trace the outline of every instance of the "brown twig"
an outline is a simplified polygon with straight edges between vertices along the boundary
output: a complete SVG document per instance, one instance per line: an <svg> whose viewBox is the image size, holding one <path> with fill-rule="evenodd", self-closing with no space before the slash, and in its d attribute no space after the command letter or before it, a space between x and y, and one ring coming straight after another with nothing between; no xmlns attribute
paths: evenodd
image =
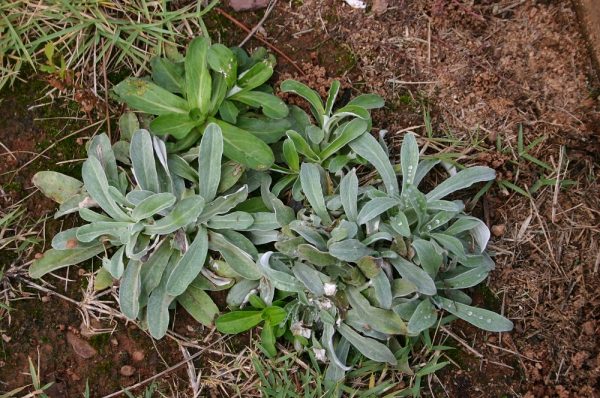
<svg viewBox="0 0 600 398"><path fill-rule="evenodd" d="M307 75L292 59L279 49L275 46L267 41L259 34L255 34L254 37L255 38L267 46L283 58L299 72L303 75ZM241 22L223 10L219 8L215 8L214 10L222 15L244 31L250 34L251 29Z"/></svg>

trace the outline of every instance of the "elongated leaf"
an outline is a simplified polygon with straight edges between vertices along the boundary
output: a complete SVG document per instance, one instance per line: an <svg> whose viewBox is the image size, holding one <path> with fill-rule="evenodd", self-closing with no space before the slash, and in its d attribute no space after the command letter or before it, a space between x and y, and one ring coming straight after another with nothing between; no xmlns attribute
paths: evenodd
<svg viewBox="0 0 600 398"><path fill-rule="evenodd" d="M215 198L219 186L221 171L221 159L223 151L223 137L219 126L211 122L205 129L199 148L198 168L199 182L198 187L200 196L204 198L207 203L211 201Z"/></svg>
<svg viewBox="0 0 600 398"><path fill-rule="evenodd" d="M109 222L99 221L79 227L76 234L78 240L82 242L90 242L104 235L112 236L119 239L122 236L127 234L128 228L133 224L126 222Z"/></svg>
<svg viewBox="0 0 600 398"><path fill-rule="evenodd" d="M150 234L165 235L170 233L191 223L195 223L204 208L204 200L201 196L195 195L194 196L186 197L178 203L168 215L157 221L153 224L145 224L145 233Z"/></svg>
<svg viewBox="0 0 600 398"><path fill-rule="evenodd" d="M104 169L109 185L116 187L118 187L118 171L115 157L110 140L106 134L102 133L94 137L90 143L88 150L88 156L96 157Z"/></svg>
<svg viewBox="0 0 600 398"><path fill-rule="evenodd" d="M297 132L289 129L286 133L287 137L294 143L294 146L297 151L305 156L310 159L316 162L319 161L319 157L313 150L305 139Z"/></svg>
<svg viewBox="0 0 600 398"><path fill-rule="evenodd" d="M101 165L95 157L90 157L83 163L82 170L82 176L86 189L94 201L108 214L114 219L120 221L129 221L130 217L119 207L109 193L109 185Z"/></svg>
<svg viewBox="0 0 600 398"><path fill-rule="evenodd" d="M153 216L170 207L175 204L176 200L174 195L170 193L158 193L150 196L140 202L134 209L131 214L134 221L140 221Z"/></svg>
<svg viewBox="0 0 600 398"><path fill-rule="evenodd" d="M228 293L226 300L228 306L232 308L236 308L241 306L248 298L251 293L258 291L256 290L259 286L259 282L255 280L253 281L245 279L242 279L231 288Z"/></svg>
<svg viewBox="0 0 600 398"><path fill-rule="evenodd" d="M224 215L217 215L212 217L207 223L207 227L211 229L224 230L244 230L251 226L254 222L254 218L251 214L244 212L231 212Z"/></svg>
<svg viewBox="0 0 600 398"><path fill-rule="evenodd" d="M164 115L172 113L186 114L190 111L187 102L182 98L166 90L151 82L136 78L128 78L114 87L114 92L132 108L154 115Z"/></svg>
<svg viewBox="0 0 600 398"><path fill-rule="evenodd" d="M463 289L475 286L482 282L482 281L486 279L489 273L490 269L488 265L483 265L475 268L467 269L463 272L457 275L447 278L445 278L438 282L438 285L443 289Z"/></svg>
<svg viewBox="0 0 600 398"><path fill-rule="evenodd" d="M435 277L437 274L443 261L442 255L438 253L435 246L429 241L421 239L416 239L411 243L416 252L421 266L430 276Z"/></svg>
<svg viewBox="0 0 600 398"><path fill-rule="evenodd" d="M311 163L303 163L301 166L300 175L300 179L303 191L314 211L326 224L331 224L332 221L326 208L323 193L323 189L321 183L321 179L318 166Z"/></svg>
<svg viewBox="0 0 600 398"><path fill-rule="evenodd" d="M251 255L239 248L228 240L222 235L211 230L209 233L209 248L212 250L219 251L225 260L236 273L247 279L254 280L258 280L262 275L251 256Z"/></svg>
<svg viewBox="0 0 600 398"><path fill-rule="evenodd" d="M198 109L205 116L209 111L211 92L211 78L207 63L207 56L209 45L209 39L205 37L197 37L190 42L185 59L185 78L187 99L190 109Z"/></svg>
<svg viewBox="0 0 600 398"><path fill-rule="evenodd" d="M434 281L425 271L413 263L399 256L398 258L390 259L390 261L397 271L402 277L415 285L420 293L427 295L434 295L437 291Z"/></svg>
<svg viewBox="0 0 600 398"><path fill-rule="evenodd" d="M175 297L168 294L166 290L165 283L161 281L161 284L155 289L150 294L147 305L146 318L148 326L148 330L154 339L160 339L166 335L169 323L169 306Z"/></svg>
<svg viewBox="0 0 600 398"><path fill-rule="evenodd" d="M142 263L139 261L129 261L122 276L119 291L119 303L121 311L128 319L136 319L138 315L140 306L139 303L139 299L141 291L141 273Z"/></svg>
<svg viewBox="0 0 600 398"><path fill-rule="evenodd" d="M283 156L286 163L290 169L295 172L298 172L300 168L299 158L298 153L292 140L288 138L283 142Z"/></svg>
<svg viewBox="0 0 600 398"><path fill-rule="evenodd" d="M374 94L362 94L355 98L350 101L347 105L352 105L361 107L367 109L375 109L383 107L385 103L382 97L378 95Z"/></svg>
<svg viewBox="0 0 600 398"><path fill-rule="evenodd" d="M237 76L237 62L235 54L227 47L221 44L212 44L208 50L207 57L207 62L211 69L223 75L228 87L231 88L235 84Z"/></svg>
<svg viewBox="0 0 600 398"><path fill-rule="evenodd" d="M358 240L354 239L349 239L340 242L336 242L330 245L329 249L329 253L333 256L343 261L356 262L363 257L370 255L374 253L374 251L362 243Z"/></svg>
<svg viewBox="0 0 600 398"><path fill-rule="evenodd" d="M398 200L392 198L386 197L376 197L371 200L364 205L361 209L356 220L359 225L365 224L398 204Z"/></svg>
<svg viewBox="0 0 600 398"><path fill-rule="evenodd" d="M403 180L402 185L403 191L409 185L415 184L414 183L419 161L419 149L414 134L408 133L404 136L401 151L401 164Z"/></svg>
<svg viewBox="0 0 600 398"><path fill-rule="evenodd" d="M463 170L445 180L430 192L426 194L427 202L434 200L441 199L456 191L467 188L478 182L494 180L496 175L494 170L485 166L475 166Z"/></svg>
<svg viewBox="0 0 600 398"><path fill-rule="evenodd" d="M244 165L251 169L260 170L267 170L274 162L274 157L273 153L267 144L258 138L246 131L238 128L226 122L210 118L209 120L217 124L221 129L224 142L223 153L228 158Z"/></svg>
<svg viewBox="0 0 600 398"><path fill-rule="evenodd" d="M374 296L377 301L383 309L391 309L392 305L392 296L391 285L389 280L386 274L383 270L380 270L375 277L372 278L371 281L374 291Z"/></svg>
<svg viewBox="0 0 600 398"><path fill-rule="evenodd" d="M217 318L215 324L218 331L222 333L231 334L237 334L248 330L256 326L263 321L262 315L262 311L234 311L222 315Z"/></svg>
<svg viewBox="0 0 600 398"><path fill-rule="evenodd" d="M286 292L304 292L304 287L300 281L299 281L293 276L285 272L273 269L270 265L270 259L273 253L274 252L268 252L262 255L258 263L262 274L267 277L276 289Z"/></svg>
<svg viewBox="0 0 600 398"><path fill-rule="evenodd" d="M435 304L439 307L479 328L492 332L505 332L513 329L513 323L508 319L498 314L491 311L459 303L437 295L434 299Z"/></svg>
<svg viewBox="0 0 600 398"><path fill-rule="evenodd" d="M353 329L344 323L341 323L337 329L341 335L345 338L362 354L369 359L379 362L386 362L396 366L397 361L392 352L387 346L371 338L362 336Z"/></svg>
<svg viewBox="0 0 600 398"><path fill-rule="evenodd" d="M183 74L184 72L182 67L165 58L159 57L153 57L150 61L152 72L152 78L154 82L163 88L171 92L181 94L184 90L185 83Z"/></svg>
<svg viewBox="0 0 600 398"><path fill-rule="evenodd" d="M170 113L172 114L161 115L152 120L150 124L150 129L154 134L161 135L169 135L179 140L184 138L191 130L199 124L198 121L193 120L186 114L182 114Z"/></svg>
<svg viewBox="0 0 600 398"><path fill-rule="evenodd" d="M462 243L459 239L449 235L442 233L432 233L431 236L434 239L446 249L456 255L460 258L465 258L465 251L464 247Z"/></svg>
<svg viewBox="0 0 600 398"><path fill-rule="evenodd" d="M318 296L323 296L325 293L324 286L320 275L324 275L319 272L313 268L303 263L299 262L292 267L292 270L295 277L303 283L310 292Z"/></svg>
<svg viewBox="0 0 600 398"><path fill-rule="evenodd" d="M175 265L173 270L170 275L166 285L166 290L169 295L178 296L184 292L200 272L204 265L208 251L208 235L206 229L201 225L192 243L179 262Z"/></svg>
<svg viewBox="0 0 600 398"><path fill-rule="evenodd" d="M229 97L229 100L237 101L255 108L262 108L264 115L274 119L278 119L285 118L289 112L287 105L279 98L275 95L258 91L247 92L243 91Z"/></svg>
<svg viewBox="0 0 600 398"><path fill-rule="evenodd" d="M146 297L159 285L162 275L168 264L171 257L174 253L174 249L171 248L171 239L164 239L145 262L142 264L141 275L142 291Z"/></svg>
<svg viewBox="0 0 600 398"><path fill-rule="evenodd" d="M81 263L103 252L105 248L103 244L95 244L97 245L79 247L71 249L59 250L51 249L45 252L41 258L34 260L29 269L29 276L33 278L40 278L48 273L64 267Z"/></svg>
<svg viewBox="0 0 600 398"><path fill-rule="evenodd" d="M361 119L354 119L344 126L339 134L319 155L322 161L335 154L349 143L367 132L368 127L368 123Z"/></svg>
<svg viewBox="0 0 600 398"><path fill-rule="evenodd" d="M160 192L160 185L156 168L156 164L154 156L154 152L151 135L147 130L138 130L132 138L130 150L130 156L132 163L134 175L141 189L157 193Z"/></svg>
<svg viewBox="0 0 600 398"><path fill-rule="evenodd" d="M310 107L313 114L315 118L321 126L323 123L323 117L325 114L325 110L321 99L317 92L311 89L304 84L297 81L291 80L286 80L280 84L280 88L282 92L291 92L298 95L302 97L309 102Z"/></svg>
<svg viewBox="0 0 600 398"><path fill-rule="evenodd" d="M387 155L374 137L369 134L363 134L358 138L349 143L350 147L359 155L371 163L376 169L380 175L386 188L387 192L390 196L399 194L399 187L396 175Z"/></svg>
<svg viewBox="0 0 600 398"><path fill-rule="evenodd" d="M311 264L321 267L323 267L336 264L337 260L327 252L318 250L317 248L311 245L306 244L293 245L297 250L297 256L301 259L305 260Z"/></svg>
<svg viewBox="0 0 600 398"><path fill-rule="evenodd" d="M120 140L130 141L134 133L140 128L138 119L135 113L129 111L123 113L119 119L118 123L120 132Z"/></svg>
<svg viewBox="0 0 600 398"><path fill-rule="evenodd" d="M178 296L177 300L182 306L195 320L204 325L209 327L212 326L215 316L219 313L219 309L207 293L193 284L191 284L184 293Z"/></svg>
<svg viewBox="0 0 600 398"><path fill-rule="evenodd" d="M260 86L269 80L273 73L274 63L269 58L255 64L249 69L240 74L236 83L237 88L232 89L228 95L232 95L240 90L249 91Z"/></svg>
<svg viewBox="0 0 600 398"><path fill-rule="evenodd" d="M392 311L371 306L369 302L360 292L358 288L352 287L346 288L346 295L349 303L362 323L368 325L368 328L372 329L381 333L394 335L398 334L407 335L407 328L404 322L399 315Z"/></svg>
<svg viewBox="0 0 600 398"><path fill-rule="evenodd" d="M197 221L199 223L205 223L216 215L223 214L228 212L239 204L245 201L248 195L248 188L246 184L234 193L216 198L216 199L206 205Z"/></svg>
<svg viewBox="0 0 600 398"><path fill-rule="evenodd" d="M356 221L358 217L357 205L358 195L358 180L355 169L352 169L349 173L342 178L340 182L340 198L346 215L349 221Z"/></svg>
<svg viewBox="0 0 600 398"><path fill-rule="evenodd" d="M123 274L124 270L124 266L123 255L125 250L125 246L121 246L113 255L109 261L105 262L103 260L103 267L109 272L112 277L116 279L120 279Z"/></svg>
<svg viewBox="0 0 600 398"><path fill-rule="evenodd" d="M340 80L334 80L329 90L327 99L326 103L325 112L326 115L330 115L333 109L334 104L336 99L341 85L339 81Z"/></svg>
<svg viewBox="0 0 600 398"><path fill-rule="evenodd" d="M435 309L428 298L422 300L416 308L408 323L408 328L409 332L413 335L417 335L423 331L428 329L434 326L437 320L437 314Z"/></svg>
<svg viewBox="0 0 600 398"><path fill-rule="evenodd" d="M75 227L60 232L53 237L51 244L52 248L58 250L72 249L77 247L95 245L96 242L91 243L78 242L76 234L79 227ZM2 223L0 219L0 226Z"/></svg>

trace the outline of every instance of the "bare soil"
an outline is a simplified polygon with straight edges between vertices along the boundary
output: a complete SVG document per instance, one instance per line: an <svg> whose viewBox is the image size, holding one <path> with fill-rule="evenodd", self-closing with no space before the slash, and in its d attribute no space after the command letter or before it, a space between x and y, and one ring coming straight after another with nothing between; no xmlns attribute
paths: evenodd
<svg viewBox="0 0 600 398"><path fill-rule="evenodd" d="M431 381L427 394L452 397L600 397L600 192L599 185L600 133L600 84L570 1L466 1L460 0L390 1L386 12L376 16L369 10L352 9L340 0L280 1L264 25L268 41L292 58L304 72L304 76L279 56L276 81L295 76L323 94L333 78L341 79L348 93L375 92L385 96L387 107L375 114L375 127L389 130L388 140L397 149L405 129L412 127L429 153L457 153L456 161L463 164L486 164L497 169L499 177L527 190L541 178L573 182L562 189L554 182L540 188L529 198L495 183L474 210L497 232L490 248L496 253L497 268L487 286L473 292L477 304L501 311L515 322L514 332L500 335L484 333L458 321L450 327L454 337L446 341L461 349L450 355L456 366L448 368ZM107 342L93 345L99 354L83 361L65 340L68 329L78 330L81 320L73 306L53 297L49 303L31 300L15 302L11 323L0 327L11 340L4 342L0 366L1 391L25 381L26 357L41 358L43 378L66 388L51 396L77 396L84 390L87 377L96 397L165 369L183 358L175 346L163 341L158 347L162 362L144 333L121 324ZM0 139L18 159L0 152L0 172L17 168L32 157L27 151L39 152L43 146L77 129L71 123L52 136L39 120L41 110L28 111L36 95L20 104L19 95L5 90L0 111ZM16 201L31 192L30 177L36 170L52 167L40 160L9 181L0 175L0 181L10 195L2 199ZM237 44L246 34L215 12L206 20L213 37L230 45ZM525 145L539 141L529 153L550 166L551 171L519 156L517 138L519 126L523 128ZM70 146L75 152L56 149L45 154L51 162L81 158L83 152L74 140ZM54 208L37 193L27 202L35 215L51 213ZM263 12L231 14L250 27L257 23ZM133 363L128 347L145 352L143 367ZM82 280L71 274L75 281L64 294L78 297ZM122 364L136 367L134 378L124 378L118 374ZM174 384L185 390L185 373L170 373ZM102 365L107 372L105 378L95 379L96 366ZM424 127L425 112L431 116L431 132ZM261 45L253 38L248 47ZM66 172L77 174L76 166Z"/></svg>

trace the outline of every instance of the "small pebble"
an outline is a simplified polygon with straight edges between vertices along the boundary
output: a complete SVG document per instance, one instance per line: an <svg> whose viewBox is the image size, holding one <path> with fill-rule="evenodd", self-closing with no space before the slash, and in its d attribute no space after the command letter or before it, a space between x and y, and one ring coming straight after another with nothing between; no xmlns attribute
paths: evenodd
<svg viewBox="0 0 600 398"><path fill-rule="evenodd" d="M145 356L144 352L139 350L133 352L132 357L133 361L138 362L143 360Z"/></svg>
<svg viewBox="0 0 600 398"><path fill-rule="evenodd" d="M504 235L506 228L505 224L497 224L499 225L494 225L491 227L491 231L494 236L499 237Z"/></svg>
<svg viewBox="0 0 600 398"><path fill-rule="evenodd" d="M127 365L125 365L121 367L120 372L121 375L126 377L130 377L133 376L136 370L133 366Z"/></svg>

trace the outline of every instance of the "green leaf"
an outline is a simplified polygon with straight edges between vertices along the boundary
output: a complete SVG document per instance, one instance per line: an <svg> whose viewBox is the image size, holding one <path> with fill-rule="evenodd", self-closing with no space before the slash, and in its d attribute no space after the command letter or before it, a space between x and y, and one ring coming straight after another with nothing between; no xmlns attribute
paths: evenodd
<svg viewBox="0 0 600 398"><path fill-rule="evenodd" d="M353 169L341 179L340 184L340 197L345 214L349 221L356 221L358 217L357 205L358 197L358 180L355 169Z"/></svg>
<svg viewBox="0 0 600 398"><path fill-rule="evenodd" d="M286 163L291 170L295 172L299 172L300 168L299 158L298 153L292 140L288 138L283 142L282 148L283 150L283 157Z"/></svg>
<svg viewBox="0 0 600 398"><path fill-rule="evenodd" d="M114 280L111 274L108 270L104 268L100 268L96 274L94 278L94 291L100 291L112 286ZM0 394L0 398L2 397Z"/></svg>
<svg viewBox="0 0 600 398"><path fill-rule="evenodd" d="M214 302L206 292L192 284L191 284L184 293L178 296L177 300L188 313L198 322L208 327L212 326L213 321L215 317L220 311Z"/></svg>
<svg viewBox="0 0 600 398"><path fill-rule="evenodd" d="M373 165L380 175L386 188L387 192L389 196L400 194L397 178L388 156L379 144L376 139L369 134L363 134L358 138L349 143L350 147L360 156L367 160Z"/></svg>
<svg viewBox="0 0 600 398"><path fill-rule="evenodd" d="M415 250L421 266L431 277L435 277L443 262L443 258L441 254L437 252L436 247L429 241L421 239L415 239L412 243L412 245Z"/></svg>
<svg viewBox="0 0 600 398"><path fill-rule="evenodd" d="M304 84L294 80L286 80L280 84L280 88L282 92L288 93L290 92L298 95L302 97L309 102L311 110L315 118L321 126L323 123L323 117L326 113L321 99L317 92L311 89Z"/></svg>
<svg viewBox="0 0 600 398"><path fill-rule="evenodd" d="M441 199L456 191L467 188L478 182L494 180L496 175L494 170L485 166L475 166L463 170L445 180L430 192L426 194L427 202L434 200Z"/></svg>
<svg viewBox="0 0 600 398"><path fill-rule="evenodd" d="M230 91L229 96L234 94L242 90L245 91L249 91L260 86L269 80L273 73L274 63L270 60L266 59L257 63L250 68L239 75L236 83L236 87Z"/></svg>
<svg viewBox="0 0 600 398"><path fill-rule="evenodd" d="M446 249L456 255L460 258L465 258L465 251L464 247L462 243L459 239L449 235L442 233L431 233L430 236L434 239Z"/></svg>
<svg viewBox="0 0 600 398"><path fill-rule="evenodd" d="M218 197L214 200L206 205L205 206L196 223L205 223L211 219L216 215L223 214L228 212L239 204L245 201L248 195L248 189L247 185L245 185L235 192L228 195Z"/></svg>
<svg viewBox="0 0 600 398"><path fill-rule="evenodd" d="M276 289L286 292L304 292L304 286L293 276L285 272L273 269L270 265L270 259L273 253L274 252L267 252L262 255L258 263L260 268L260 272L266 276Z"/></svg>
<svg viewBox="0 0 600 398"><path fill-rule="evenodd" d="M246 131L220 120L214 119L210 119L211 122L215 122L221 129L224 142L223 152L226 157L255 170L267 170L274 162L274 156L269 146L263 141Z"/></svg>
<svg viewBox="0 0 600 398"><path fill-rule="evenodd" d="M407 327L399 315L392 311L371 306L369 302L360 292L358 288L352 287L346 288L346 296L350 305L362 324L367 324L369 328L384 334L403 335L407 335Z"/></svg>
<svg viewBox="0 0 600 398"><path fill-rule="evenodd" d="M143 293L147 296L159 285L162 275L168 264L171 257L175 251L171 248L171 239L164 239L150 256L142 265L141 274L141 285Z"/></svg>
<svg viewBox="0 0 600 398"><path fill-rule="evenodd" d="M231 212L224 215L217 215L212 217L207 223L207 227L211 229L224 230L244 230L251 226L254 222L253 216L248 213L239 211Z"/></svg>
<svg viewBox="0 0 600 398"><path fill-rule="evenodd" d="M160 187L154 154L152 139L150 133L146 130L138 130L132 138L130 149L130 154L134 175L141 189L157 193L160 192Z"/></svg>
<svg viewBox="0 0 600 398"><path fill-rule="evenodd" d="M410 237L411 235L410 226L408 220L406 216L403 212L399 211L395 216L390 218L390 225L394 231L404 237Z"/></svg>
<svg viewBox="0 0 600 398"><path fill-rule="evenodd" d="M264 114L265 115L273 119L281 119L286 117L289 112L287 105L279 98L275 95L258 91L247 92L243 91L229 97L229 100L237 101L255 108L261 108Z"/></svg>
<svg viewBox="0 0 600 398"><path fill-rule="evenodd" d="M321 179L319 169L317 165L310 163L303 163L301 166L300 175L300 179L303 191L314 211L326 224L331 224L332 221L326 208L323 193L323 189L321 183Z"/></svg>
<svg viewBox="0 0 600 398"><path fill-rule="evenodd" d="M224 121L233 124L237 124L237 120L239 112L239 110L234 103L228 100L224 100L221 104L219 108L219 114Z"/></svg>
<svg viewBox="0 0 600 398"><path fill-rule="evenodd" d="M133 135L140 127L138 119L135 113L129 111L123 113L120 117L118 123L120 132L120 136L121 140L130 141Z"/></svg>
<svg viewBox="0 0 600 398"><path fill-rule="evenodd" d="M215 198L219 185L221 173L221 159L223 151L223 137L219 126L211 122L205 129L199 148L198 168L199 180L198 188L200 197L201 195L207 203L211 201Z"/></svg>
<svg viewBox="0 0 600 398"><path fill-rule="evenodd" d="M249 132L268 144L276 143L285 135L286 131L290 129L291 125L290 121L286 118L282 119L272 119L265 116L247 113L240 116L237 121L236 126Z"/></svg>
<svg viewBox="0 0 600 398"><path fill-rule="evenodd" d="M437 283L441 289L466 289L477 285L487 278L490 268L487 264L474 268L468 268L455 276L444 278Z"/></svg>
<svg viewBox="0 0 600 398"><path fill-rule="evenodd" d="M492 332L505 332L513 329L513 323L508 319L491 311L463 304L438 296L437 295L434 299L435 304L439 307L456 316L468 322L481 329Z"/></svg>
<svg viewBox="0 0 600 398"><path fill-rule="evenodd" d="M302 136L298 132L289 129L286 133L287 137L294 143L294 146L297 151L305 156L311 160L317 162L320 160L318 155L314 152L310 146Z"/></svg>
<svg viewBox="0 0 600 398"><path fill-rule="evenodd" d="M370 255L374 253L374 251L362 243L358 240L354 239L348 239L343 241L334 243L330 245L329 249L329 253L333 256L343 261L356 262L363 257Z"/></svg>
<svg viewBox="0 0 600 398"><path fill-rule="evenodd" d="M360 211L357 218L357 222L360 226L367 223L398 204L398 200L388 197L377 197L372 199L363 206Z"/></svg>
<svg viewBox="0 0 600 398"><path fill-rule="evenodd" d="M368 127L368 123L361 119L354 119L342 127L338 135L319 155L322 161L335 154L348 144L367 132Z"/></svg>
<svg viewBox="0 0 600 398"><path fill-rule="evenodd" d="M199 226L198 231L193 241L178 263L174 267L170 275L166 284L166 290L169 295L178 296L184 292L201 271L204 265L208 251L208 237L206 229L203 226Z"/></svg>
<svg viewBox="0 0 600 398"><path fill-rule="evenodd" d="M300 262L296 262L292 268L293 273L295 277L303 283L309 291L315 295L320 296L325 295L324 285L321 276L324 275L313 268L305 264Z"/></svg>
<svg viewBox="0 0 600 398"><path fill-rule="evenodd" d="M66 202L67 200L80 192L83 185L79 180L57 172L51 171L41 171L36 173L32 179L33 184L47 197L60 204Z"/></svg>
<svg viewBox="0 0 600 398"><path fill-rule="evenodd" d="M330 115L333 109L333 107L341 86L339 80L334 80L329 90L324 113L327 115Z"/></svg>
<svg viewBox="0 0 600 398"><path fill-rule="evenodd" d="M48 273L64 267L81 263L103 252L105 248L103 244L100 243L92 246L84 246L71 249L61 250L50 249L45 252L41 258L34 260L32 264L29 268L29 276L32 278L40 278Z"/></svg>
<svg viewBox="0 0 600 398"><path fill-rule="evenodd" d="M383 98L378 95L374 94L363 94L351 100L347 105L352 105L361 107L367 109L375 109L383 107L385 104Z"/></svg>
<svg viewBox="0 0 600 398"><path fill-rule="evenodd" d="M362 354L369 359L379 362L386 362L396 366L397 361L392 352L387 346L371 338L362 336L353 329L344 323L341 323L337 329L341 335L345 338Z"/></svg>
<svg viewBox="0 0 600 398"><path fill-rule="evenodd" d="M198 109L202 115L208 114L210 105L211 93L211 79L210 72L207 65L207 56L209 45L209 39L205 37L197 37L190 42L185 58L185 81L187 98L190 109Z"/></svg>
<svg viewBox="0 0 600 398"><path fill-rule="evenodd" d="M285 320L287 316L287 312L283 308L275 306L269 306L271 307L264 308L262 312L262 318L266 321L264 322L274 326L279 324Z"/></svg>
<svg viewBox="0 0 600 398"><path fill-rule="evenodd" d="M428 298L423 299L416 308L408 323L408 328L409 332L413 335L418 335L423 331L428 329L434 326L437 320L437 313L435 309Z"/></svg>
<svg viewBox="0 0 600 398"><path fill-rule="evenodd" d="M371 279L371 285L372 283L375 298L379 304L383 309L391 309L392 305L392 296L391 285L389 280L386 274L382 269Z"/></svg>
<svg viewBox="0 0 600 398"><path fill-rule="evenodd" d="M146 319L148 326L148 330L153 338L160 339L166 335L169 323L169 306L175 298L167 293L164 280L162 280L159 286L152 291L148 299L146 314ZM163 279L167 277L164 275Z"/></svg>
<svg viewBox="0 0 600 398"><path fill-rule="evenodd" d="M141 273L142 263L139 261L129 261L129 262L122 276L119 291L119 303L121 311L127 318L133 320L137 318L140 309L139 300L141 289Z"/></svg>
<svg viewBox="0 0 600 398"><path fill-rule="evenodd" d="M231 88L235 84L237 77L237 60L235 54L227 47L221 44L212 44L208 50L207 57L207 62L211 69L223 75L228 87Z"/></svg>
<svg viewBox="0 0 600 398"><path fill-rule="evenodd" d="M172 193L158 193L150 196L140 202L132 211L131 216L135 222L140 221L153 216L175 204L176 198Z"/></svg>
<svg viewBox="0 0 600 398"><path fill-rule="evenodd" d="M222 315L217 318L215 324L218 331L222 333L231 334L236 334L244 332L256 326L263 321L262 315L262 311L233 311Z"/></svg>
<svg viewBox="0 0 600 398"><path fill-rule="evenodd" d="M157 135L170 135L179 140L184 138L195 127L199 124L198 122L193 120L186 114L177 114L173 113L171 114L161 115L152 120L150 124L150 130Z"/></svg>
<svg viewBox="0 0 600 398"><path fill-rule="evenodd" d="M112 221L108 222L100 221L81 226L77 230L76 236L79 241L84 242L91 242L104 235L112 236L118 239L127 234L128 230L132 223L124 222L116 222Z"/></svg>
<svg viewBox="0 0 600 398"><path fill-rule="evenodd" d="M152 224L145 224L145 233L152 235L164 235L169 234L191 223L195 223L197 219L203 210L204 206L204 200L200 195L195 195L184 198L180 201L167 216L164 217Z"/></svg>
<svg viewBox="0 0 600 398"><path fill-rule="evenodd" d="M227 161L221 165L220 180L218 188L216 193L222 193L228 190L234 186L240 179L243 175L245 170L244 166L236 162L232 161Z"/></svg>
<svg viewBox="0 0 600 398"><path fill-rule="evenodd" d="M123 255L125 250L125 246L121 246L113 255L109 261L103 261L103 269L109 272L112 277L111 281L112 283L112 278L120 279L123 274L124 270L124 266Z"/></svg>
<svg viewBox="0 0 600 398"><path fill-rule="evenodd" d="M115 93L132 108L153 115L164 115L174 113L187 114L190 110L186 101L182 98L170 92L151 82L136 78L128 78L114 87Z"/></svg>
<svg viewBox="0 0 600 398"><path fill-rule="evenodd" d="M266 354L271 358L276 356L277 352L275 345L275 337L273 327L270 323L266 322L263 326L261 333L261 345Z"/></svg>
<svg viewBox="0 0 600 398"><path fill-rule="evenodd" d="M109 185L116 187L119 187L119 182L117 166L114 152L113 152L111 143L107 135L103 133L95 136L91 141L87 152L90 157L96 157L104 169Z"/></svg>
<svg viewBox="0 0 600 398"><path fill-rule="evenodd" d="M297 249L297 255L300 259L304 259L310 263L320 267L323 267L336 264L337 260L327 252L318 250L317 248L311 245L307 244L300 244L294 247Z"/></svg>
<svg viewBox="0 0 600 398"><path fill-rule="evenodd" d="M101 165L99 161L94 157L90 157L83 163L82 170L82 176L86 189L94 201L109 215L114 219L120 221L129 221L130 217L120 208L109 193L109 185Z"/></svg>
<svg viewBox="0 0 600 398"><path fill-rule="evenodd" d="M390 259L390 261L397 271L402 277L415 285L420 293L427 295L434 295L437 291L434 281L425 271L413 263L401 257Z"/></svg>
<svg viewBox="0 0 600 398"><path fill-rule="evenodd" d="M220 252L224 259L236 273L247 279L254 280L258 280L262 275L251 256L251 255L229 241L222 235L211 230L209 233L209 249Z"/></svg>
<svg viewBox="0 0 600 398"><path fill-rule="evenodd" d="M414 184L414 183L419 161L419 149L414 134L408 132L404 137L401 149L401 164L403 180L402 183L402 190L405 190L407 186Z"/></svg>
<svg viewBox="0 0 600 398"><path fill-rule="evenodd" d="M152 72L152 78L154 82L163 88L173 93L183 94L185 83L183 74L184 72L182 66L174 63L166 58L157 57L153 57L150 61Z"/></svg>

